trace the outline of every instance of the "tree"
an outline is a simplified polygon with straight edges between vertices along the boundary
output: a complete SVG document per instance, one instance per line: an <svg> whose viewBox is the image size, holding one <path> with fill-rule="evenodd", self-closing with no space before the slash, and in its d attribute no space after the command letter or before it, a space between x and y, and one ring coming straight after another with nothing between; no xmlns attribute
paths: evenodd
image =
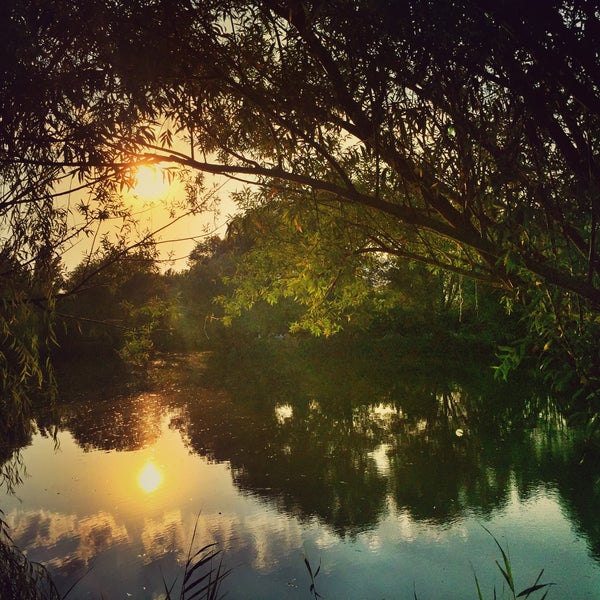
<svg viewBox="0 0 600 600"><path fill-rule="evenodd" d="M118 351L122 358L131 363L142 365L146 363L155 347L155 342L165 343L170 333L170 300L167 287L168 279L159 273L156 261L156 247L148 243L123 257L118 248L108 247L102 255L81 263L65 279L65 288L78 293L62 294L56 303L55 315L61 326L57 328L57 338L63 354L81 353L87 347L96 354L103 349Z"/></svg>
<svg viewBox="0 0 600 600"><path fill-rule="evenodd" d="M382 255L414 260L502 289L509 301L523 303L545 365L559 385L576 387L589 408L599 383L598 318L600 287L597 232L599 163L600 65L596 51L600 37L600 17L592 4L577 0L550 0L542 8L483 0L451 2L373 0L324 2L295 0L176 2L168 0L122 4L99 0L87 0L72 8L50 1L41 15L35 3L11 2L5 10L16 43L2 89L3 106L11 106L10 118L3 122L2 168L14 182L18 170L32 188L50 189L57 176L42 176L50 166L58 173L74 172L87 184L99 179L112 190L133 160L164 161L190 169L245 180L250 185L239 206L252 219L265 208L298 233L299 238L329 252L331 265L355 275L362 264ZM317 289L334 290L343 279L331 278L332 269L312 269L300 296L310 297L317 279ZM277 276L270 277L264 294L286 295ZM274 239L280 234L255 219L255 226ZM24 88L33 98L42 93L43 102L22 102ZM255 272L264 277L272 265L265 259ZM41 92L33 92L33 74L42 78ZM29 120L36 124L35 136L23 135ZM284 260L280 268L294 269L294 261ZM341 314L338 294L331 307ZM77 110L64 111L63 102L71 103Z"/></svg>
<svg viewBox="0 0 600 600"><path fill-rule="evenodd" d="M60 274L61 256L82 237L92 240L91 255L100 247L117 249L112 259L127 259L152 238L148 232L140 231L130 208L123 201L122 192L134 183L137 164L130 150L137 141L148 139L148 120L153 113L131 89L129 82L103 61L111 51L111 39L120 27L115 8L93 0L74 3L25 1L1 3L0 28L3 38L0 60L0 296L0 370L4 391L18 404L26 400L29 388L47 388L44 362L46 346L53 344L52 315L57 297L74 295L83 282L77 281L75 288L66 288ZM200 209L199 181L188 180L188 211ZM100 231L110 221L119 223L109 238ZM30 324L48 320L42 330ZM121 45L115 52L126 51Z"/></svg>
<svg viewBox="0 0 600 600"><path fill-rule="evenodd" d="M215 235L198 242L190 253L188 259L188 269L175 275L173 293L178 309L178 314L175 326L178 335L186 349L206 348L221 333L220 320L222 311L215 304L215 298L224 293L224 277L230 276L235 267L231 256L235 249L231 243Z"/></svg>

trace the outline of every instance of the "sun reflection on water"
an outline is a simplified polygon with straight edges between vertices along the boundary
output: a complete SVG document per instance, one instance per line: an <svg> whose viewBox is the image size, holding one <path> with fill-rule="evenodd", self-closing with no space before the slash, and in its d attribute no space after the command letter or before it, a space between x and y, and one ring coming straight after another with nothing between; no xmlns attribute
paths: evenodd
<svg viewBox="0 0 600 600"><path fill-rule="evenodd" d="M150 493L156 490L162 482L163 476L160 470L149 460L144 467L139 473L137 478L138 484L145 493Z"/></svg>

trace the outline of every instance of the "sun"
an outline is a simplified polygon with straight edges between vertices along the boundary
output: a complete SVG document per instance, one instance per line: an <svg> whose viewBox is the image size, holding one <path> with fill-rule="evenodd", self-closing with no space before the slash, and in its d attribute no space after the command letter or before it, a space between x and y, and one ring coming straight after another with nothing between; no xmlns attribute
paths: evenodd
<svg viewBox="0 0 600 600"><path fill-rule="evenodd" d="M171 184L164 169L157 165L152 166L146 165L142 165L136 168L134 179L135 182L131 190L131 194L141 200L155 201L164 197L171 191Z"/></svg>
<svg viewBox="0 0 600 600"><path fill-rule="evenodd" d="M162 474L152 462L148 461L143 469L139 472L137 480L139 485L145 493L150 493L156 490L160 485L163 478Z"/></svg>

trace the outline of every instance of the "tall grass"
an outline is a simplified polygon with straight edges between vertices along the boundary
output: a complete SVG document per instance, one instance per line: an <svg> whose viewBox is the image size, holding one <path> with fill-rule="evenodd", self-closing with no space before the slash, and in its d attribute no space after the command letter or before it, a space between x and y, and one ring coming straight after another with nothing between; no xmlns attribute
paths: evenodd
<svg viewBox="0 0 600 600"><path fill-rule="evenodd" d="M495 562L499 569L508 588L509 597L515 600L522 598L526 600L530 598L538 592L543 593L539 600L545 600L549 592L549 588L555 583L540 583L545 569L542 569L533 583L519 591L516 585L513 573L512 564L507 553L497 539L486 527L482 525L483 529L492 537L501 554L502 559L502 563L497 560ZM484 600L481 586L476 574L474 574L478 600ZM494 585L493 592L493 599L497 600L498 593Z"/></svg>
<svg viewBox="0 0 600 600"><path fill-rule="evenodd" d="M500 552L502 561L496 560L495 562L499 569L508 588L509 598L513 600L521 599L525 600L537 598L537 600L546 600L551 586L556 585L553 583L541 583L544 570L542 569L533 583L519 590L515 582L512 565L511 561L507 553L497 539L486 527L482 525L483 529L491 536ZM307 557L303 552L303 559L310 577L310 583L309 592L311 597L315 600L323 598L321 594L317 592L315 580L320 571L321 565L320 560L318 568L314 572ZM506 598L506 587L499 593L495 585L490 600L498 600ZM477 600L486 600L483 594L480 582L476 574L474 574L477 596ZM413 593L414 600L419 600L416 588ZM543 595L536 595L538 592Z"/></svg>
<svg viewBox="0 0 600 600"><path fill-rule="evenodd" d="M9 533L9 529L5 519L4 512L0 509L0 600L65 600L76 586L78 581L63 595L60 594L47 570L42 564L30 561L14 543ZM231 570L223 568L222 556L215 543L208 544L194 552L193 546L197 531L196 523L184 569L181 587L178 594L174 594L176 579L169 588L163 578L166 600L219 600L224 597L220 593L221 583L229 574Z"/></svg>
<svg viewBox="0 0 600 600"><path fill-rule="evenodd" d="M316 600L323 597L316 591L316 585L315 581L320 571L321 566L321 562L319 559L319 565L314 573L310 563L306 555L303 552L303 558L310 577L311 582L309 589L311 596Z"/></svg>
<svg viewBox="0 0 600 600"><path fill-rule="evenodd" d="M9 533L3 511L0 509L0 600L65 600L76 585L72 586L64 596L60 595L47 570L43 565L30 561L15 545ZM165 600L221 600L226 595L221 593L222 583L232 570L224 568L222 553L217 547L216 543L207 544L198 550L192 550L196 539L198 522L196 522L183 572L182 584L177 587L177 579L169 587L163 577ZM519 589L515 581L512 564L509 556L498 540L483 524L483 529L491 536L500 552L501 560L495 561L502 575L505 584L499 592L494 585L490 599L499 600L507 597L513 600L546 600L553 583L542 583L543 568L532 584ZM315 600L323 598L316 588L316 579L321 569L321 561L314 571L307 556L303 553L303 559L310 578L309 594ZM486 600L478 576L474 574L477 600ZM413 600L419 600L415 590Z"/></svg>
<svg viewBox="0 0 600 600"><path fill-rule="evenodd" d="M184 569L183 578L179 594L175 594L174 590L177 583L176 579L169 588L163 577L163 582L166 596L164 600L219 600L225 596L220 591L222 582L230 573L232 569L224 569L221 550L217 549L217 543L208 544L194 552L193 547L197 532L198 521L196 521Z"/></svg>

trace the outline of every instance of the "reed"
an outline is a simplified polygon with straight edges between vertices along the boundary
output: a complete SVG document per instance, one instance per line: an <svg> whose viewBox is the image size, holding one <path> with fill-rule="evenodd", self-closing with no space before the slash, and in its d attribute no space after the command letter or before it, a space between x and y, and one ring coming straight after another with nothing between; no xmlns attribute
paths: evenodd
<svg viewBox="0 0 600 600"><path fill-rule="evenodd" d="M194 541L196 537L198 523L196 521L184 569L182 584L178 595L173 595L177 579L169 587L163 577L163 582L165 590L165 600L206 600L219 600L225 596L220 591L222 582L230 573L232 569L224 569L221 550L217 549L217 543L208 544L193 552Z"/></svg>
<svg viewBox="0 0 600 600"><path fill-rule="evenodd" d="M311 596L316 600L323 597L317 591L315 581L320 571L321 566L321 562L319 559L319 565L314 573L314 574L308 558L304 552L303 554L303 558L309 574L311 582L309 589Z"/></svg>
<svg viewBox="0 0 600 600"><path fill-rule="evenodd" d="M491 536L500 552L502 559L502 563L498 560L495 561L508 587L509 597L515 600L522 598L526 600L530 598L538 592L543 594L538 600L545 600L548 595L550 587L555 583L540 583L545 569L541 570L533 584L526 587L519 591L516 585L513 573L512 564L507 553L497 539L486 527L482 525L483 529ZM474 577L478 596L478 600L484 600L481 586L476 574L474 572ZM493 591L493 599L496 600L499 598L495 585Z"/></svg>
<svg viewBox="0 0 600 600"><path fill-rule="evenodd" d="M13 542L2 510L0 508L0 600L66 600L79 581L79 579L64 595L60 594L47 570L42 564L30 561L20 549ZM224 597L220 593L222 581L230 574L230 569L224 569L221 552L215 543L208 544L196 551L192 551L197 532L196 522L184 569L181 587L178 594L173 593L177 579L169 587L163 579L165 590L165 600L219 600Z"/></svg>
<svg viewBox="0 0 600 600"><path fill-rule="evenodd" d="M47 570L43 565L29 560L14 543L9 533L3 511L0 509L0 599L5 600L66 600L76 583L61 597ZM221 600L226 595L221 593L221 585L232 569L224 569L222 552L215 543L206 544L198 550L192 550L196 539L198 522L196 522L184 568L181 586L176 593L177 578L169 587L163 577L165 600ZM498 540L483 524L483 529L490 535L500 552L501 560L495 561L502 575L505 585L499 592L494 584L491 599L498 600L508 597L513 600L546 600L553 583L542 583L543 568L533 583L520 589L516 584L510 557ZM303 559L310 578L309 594L315 600L323 598L316 588L316 580L321 570L321 562L314 571L307 556L303 552ZM478 576L474 573L477 600L486 600ZM419 600L415 589L414 600Z"/></svg>

